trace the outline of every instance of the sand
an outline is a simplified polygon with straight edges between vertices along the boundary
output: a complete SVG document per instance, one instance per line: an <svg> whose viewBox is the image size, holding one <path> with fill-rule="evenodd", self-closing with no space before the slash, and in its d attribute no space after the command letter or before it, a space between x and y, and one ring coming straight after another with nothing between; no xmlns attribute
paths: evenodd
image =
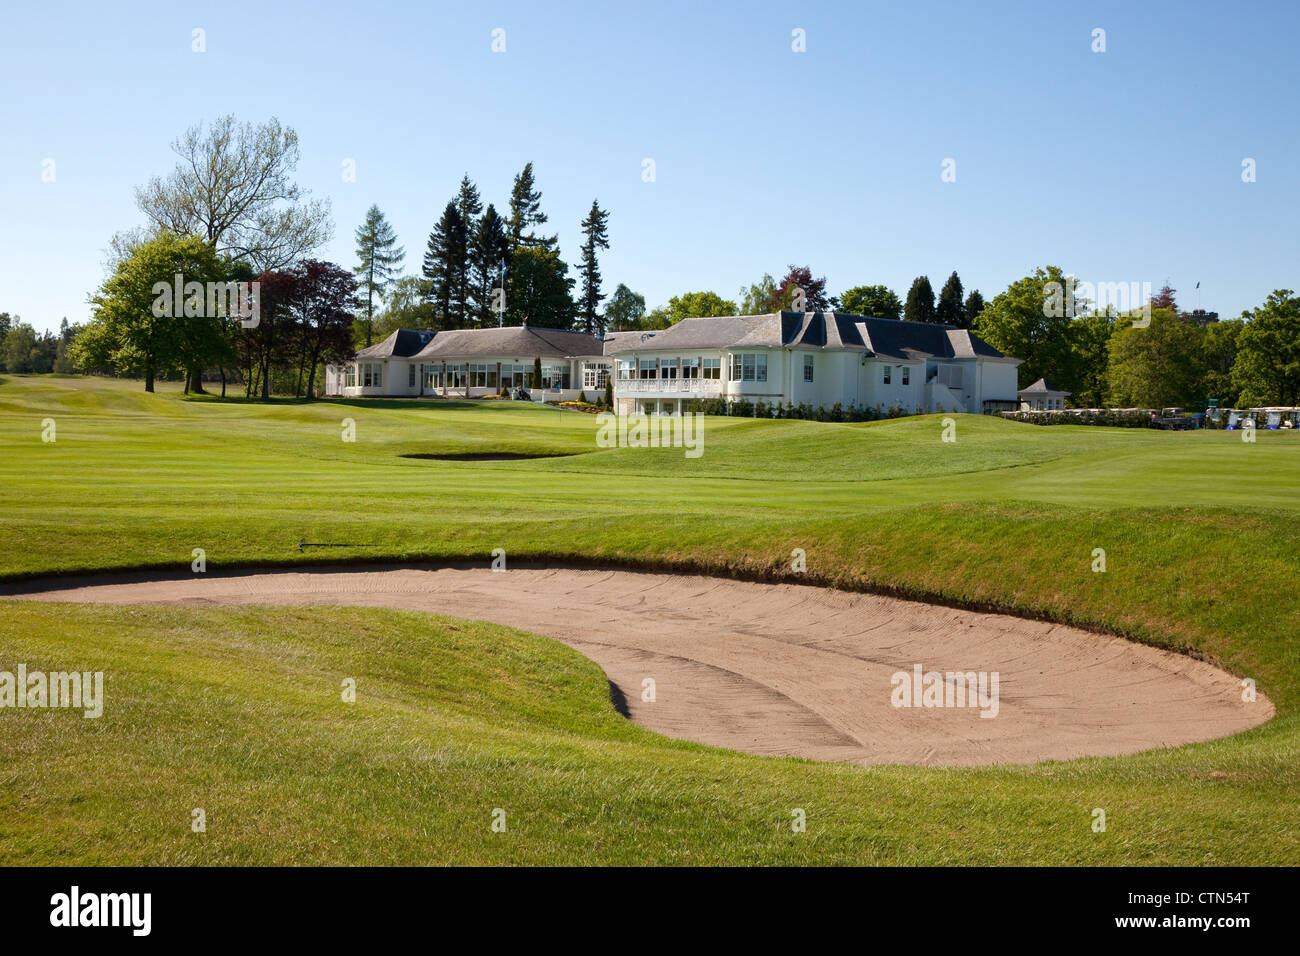
<svg viewBox="0 0 1300 956"><path fill-rule="evenodd" d="M236 604L361 605L434 612L517 627L557 639L598 663L609 677L615 698L633 721L662 734L753 753L871 764L958 765L1020 764L1052 759L1120 755L1218 738L1254 727L1273 717L1274 707L1263 695L1243 703L1241 681L1207 662L1067 626L810 586L754 583L700 576L603 570L551 569L321 570L163 578L137 574L11 584L2 591L20 599L145 604L208 605ZM997 716L981 717L991 706L899 706L894 674L906 673L908 691L917 664L925 672L998 673ZM646 678L654 681L654 700L643 699Z"/></svg>

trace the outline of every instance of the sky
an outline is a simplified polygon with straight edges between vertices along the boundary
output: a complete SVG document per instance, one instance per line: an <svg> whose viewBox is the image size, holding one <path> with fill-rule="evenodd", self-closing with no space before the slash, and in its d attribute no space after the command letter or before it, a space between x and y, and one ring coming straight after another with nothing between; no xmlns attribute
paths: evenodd
<svg viewBox="0 0 1300 956"><path fill-rule="evenodd" d="M611 248L600 259L607 293L623 282L656 306L683 292L710 289L735 300L741 288L798 263L828 278L828 293L883 282L904 298L915 276L928 274L936 292L953 269L988 298L1047 263L1090 282L1173 284L1180 304L1235 317L1279 288L1299 289L1300 113L1300 5L1292 2L950 3L512 3L261 3L33 3L8 5L0 32L0 306L41 330L89 318L87 298L104 278L104 252L114 232L144 224L133 189L176 165L169 145L189 127L227 113L253 123L276 117L300 135L299 185L332 204L335 237L316 256L355 266L355 230L372 202L385 212L406 251L405 272L417 274L429 232L465 173L504 211L514 175L530 160L565 261L577 265L581 222L595 198L609 211ZM494 30L504 30L504 52L492 51ZM1253 160L1254 182L1243 182L1244 161ZM194 52L194 30L203 30L204 52Z"/></svg>

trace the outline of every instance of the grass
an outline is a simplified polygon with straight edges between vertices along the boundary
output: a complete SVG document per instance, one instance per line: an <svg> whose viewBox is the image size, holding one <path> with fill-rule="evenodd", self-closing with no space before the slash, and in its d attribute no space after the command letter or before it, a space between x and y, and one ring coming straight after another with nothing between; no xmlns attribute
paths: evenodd
<svg viewBox="0 0 1300 956"><path fill-rule="evenodd" d="M703 458L687 460L679 450L597 449L595 416L503 403L225 403L108 380L9 376L0 386L0 578L118 568L189 569L192 548L205 548L209 568L367 560L489 561L491 554L697 569L770 578L788 577L791 550L806 549L809 581L945 599L1068 621L1199 654L1257 682L1279 707L1275 721L1232 739L1124 758L984 769L860 768L751 757L658 738L617 718L598 668L554 642L484 625L381 611L3 606L0 668L21 661L105 669L113 708L98 720L0 710L0 862L525 862L1300 863L1300 602L1296 601L1300 435L1262 431L1251 445L1232 432L1175 433L1025 424L957 415L957 442L945 445L937 416L859 425L708 419ZM569 453L572 457L510 462L449 462L402 458L402 454ZM212 803L208 834L190 834L187 808ZM367 689L350 708L337 700L340 673ZM299 554L297 540L367 544ZM790 834L790 808L809 810L808 834ZM492 834L488 814L506 808L508 834ZM1092 808L1107 809L1108 833L1091 833ZM1106 549L1107 573L1091 572L1094 548ZM44 418L56 420L57 442L40 441ZM340 440L342 418L355 419L356 442Z"/></svg>

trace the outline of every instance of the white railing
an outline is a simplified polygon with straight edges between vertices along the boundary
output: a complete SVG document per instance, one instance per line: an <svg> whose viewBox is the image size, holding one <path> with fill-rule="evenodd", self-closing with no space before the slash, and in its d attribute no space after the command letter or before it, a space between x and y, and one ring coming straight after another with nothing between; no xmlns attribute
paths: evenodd
<svg viewBox="0 0 1300 956"><path fill-rule="evenodd" d="M716 396L721 394L721 381L714 379L677 379L624 379L616 380L614 386L616 392L629 393L685 393L706 396Z"/></svg>

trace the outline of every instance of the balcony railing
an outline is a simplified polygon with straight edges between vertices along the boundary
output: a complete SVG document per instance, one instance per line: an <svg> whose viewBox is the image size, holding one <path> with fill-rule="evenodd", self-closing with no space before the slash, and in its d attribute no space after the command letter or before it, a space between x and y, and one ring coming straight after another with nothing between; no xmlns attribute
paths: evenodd
<svg viewBox="0 0 1300 956"><path fill-rule="evenodd" d="M614 388L616 392L625 393L685 393L701 396L716 396L721 394L721 383L718 379L670 378L656 378L654 379L621 379L615 381Z"/></svg>

